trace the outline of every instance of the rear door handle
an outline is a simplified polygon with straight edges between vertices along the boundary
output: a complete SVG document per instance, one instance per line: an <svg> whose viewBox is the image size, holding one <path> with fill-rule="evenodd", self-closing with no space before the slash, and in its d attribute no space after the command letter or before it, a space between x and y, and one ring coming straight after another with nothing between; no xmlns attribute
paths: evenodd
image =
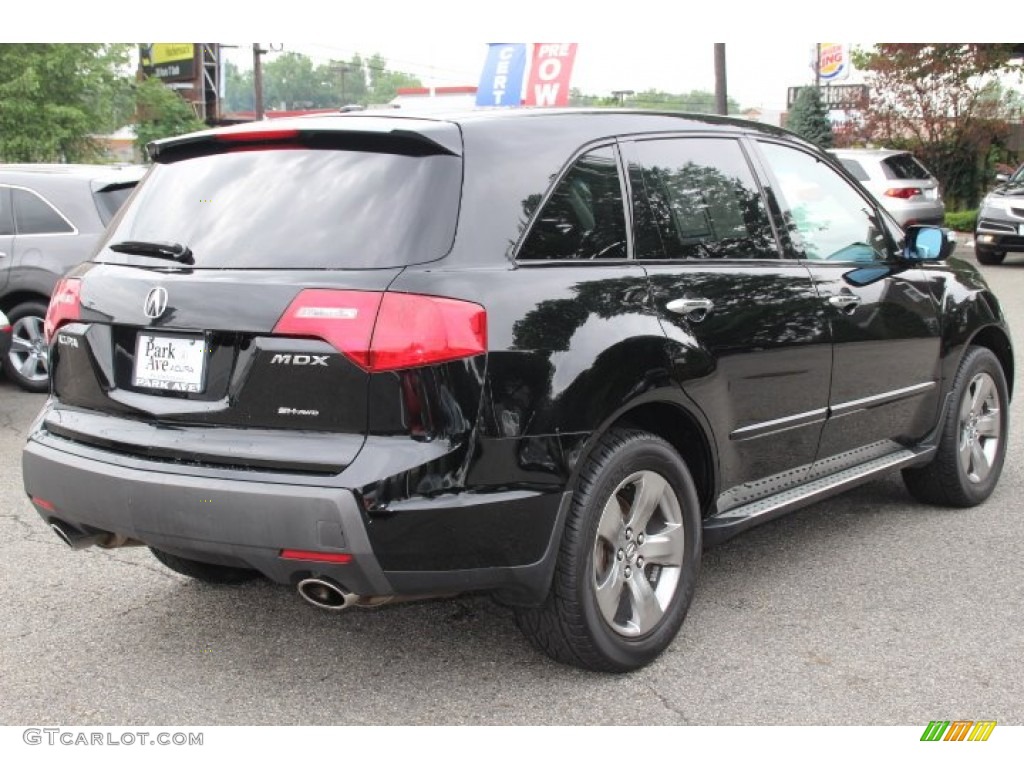
<svg viewBox="0 0 1024 768"><path fill-rule="evenodd" d="M843 293L831 296L827 299L829 304L842 310L852 311L856 306L860 304L862 300L859 295Z"/></svg>
<svg viewBox="0 0 1024 768"><path fill-rule="evenodd" d="M713 308L713 301L703 298L681 298L667 302L666 309L674 313L686 316L693 321L698 322L703 319Z"/></svg>

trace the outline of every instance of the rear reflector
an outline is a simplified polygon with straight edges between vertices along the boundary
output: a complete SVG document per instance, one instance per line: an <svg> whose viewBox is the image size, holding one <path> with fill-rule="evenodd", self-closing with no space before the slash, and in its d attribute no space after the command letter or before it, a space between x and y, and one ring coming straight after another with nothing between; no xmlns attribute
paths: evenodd
<svg viewBox="0 0 1024 768"><path fill-rule="evenodd" d="M55 506L52 502L42 499L38 497L31 497L32 502L37 506L47 511L51 512L55 512Z"/></svg>
<svg viewBox="0 0 1024 768"><path fill-rule="evenodd" d="M362 368L370 372L391 371L457 360L483 353L487 348L485 309L474 303L446 298L394 292L337 291L320 289L309 289L301 292L291 303L274 328L274 334L320 338L326 341Z"/></svg>
<svg viewBox="0 0 1024 768"><path fill-rule="evenodd" d="M923 194L922 188L891 188L884 191L884 195L888 197L902 199L908 199Z"/></svg>
<svg viewBox="0 0 1024 768"><path fill-rule="evenodd" d="M59 281L54 291L48 307L44 323L44 336L47 343L51 341L57 330L63 325L80 319L80 287L81 281L77 278L64 278Z"/></svg>
<svg viewBox="0 0 1024 768"><path fill-rule="evenodd" d="M322 552L301 550L283 549L280 554L281 559L306 561L313 562L325 562L339 564L347 564L353 561L353 555L342 553Z"/></svg>

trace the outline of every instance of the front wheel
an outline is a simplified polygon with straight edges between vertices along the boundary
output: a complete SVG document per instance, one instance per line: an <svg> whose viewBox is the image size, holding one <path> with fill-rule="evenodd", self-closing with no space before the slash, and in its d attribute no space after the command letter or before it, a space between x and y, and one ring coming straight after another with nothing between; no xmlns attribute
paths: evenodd
<svg viewBox="0 0 1024 768"><path fill-rule="evenodd" d="M979 263L983 265L998 265L1002 264L1006 256L1006 251L1002 251L992 250L976 245L975 250L976 257Z"/></svg>
<svg viewBox="0 0 1024 768"><path fill-rule="evenodd" d="M658 436L636 430L614 429L602 438L583 466L565 528L552 588L545 602L536 608L517 609L517 623L534 645L558 661L598 671L624 672L640 668L655 659L674 639L684 619L694 591L701 554L701 522L697 490L688 469L674 449Z"/></svg>
<svg viewBox="0 0 1024 768"><path fill-rule="evenodd" d="M1002 367L994 354L986 348L974 347L969 350L962 361L954 382L952 404L946 415L937 452L931 463L923 467L903 470L903 478L908 489L917 500L942 506L967 507L979 504L989 497L998 482L1004 462L1008 432L1008 391Z"/></svg>

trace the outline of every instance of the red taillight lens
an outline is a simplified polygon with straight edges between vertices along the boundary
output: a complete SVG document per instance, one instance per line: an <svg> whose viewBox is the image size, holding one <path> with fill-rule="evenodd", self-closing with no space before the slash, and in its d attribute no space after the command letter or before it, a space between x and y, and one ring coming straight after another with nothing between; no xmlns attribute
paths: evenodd
<svg viewBox="0 0 1024 768"><path fill-rule="evenodd" d="M280 551L280 557L283 559L308 561L313 562L325 562L339 564L347 564L353 561L353 556L345 553L322 552L299 550L285 549Z"/></svg>
<svg viewBox="0 0 1024 768"><path fill-rule="evenodd" d="M908 199L923 194L923 190L919 188L892 188L885 190L884 195L888 197L902 199Z"/></svg>
<svg viewBox="0 0 1024 768"><path fill-rule="evenodd" d="M313 337L325 340L365 370L375 372L403 369L461 359L486 352L486 310L477 304L453 299L412 294L310 289L301 292L291 303L274 328L274 334Z"/></svg>
<svg viewBox="0 0 1024 768"><path fill-rule="evenodd" d="M65 278L58 283L51 298L47 311L44 324L44 334L47 344L51 341L56 331L63 325L80 319L81 304L80 299L80 278Z"/></svg>

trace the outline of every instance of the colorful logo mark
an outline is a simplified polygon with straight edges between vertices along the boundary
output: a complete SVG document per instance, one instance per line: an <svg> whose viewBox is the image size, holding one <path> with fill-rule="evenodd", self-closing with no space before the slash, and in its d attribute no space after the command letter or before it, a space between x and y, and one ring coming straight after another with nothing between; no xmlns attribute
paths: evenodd
<svg viewBox="0 0 1024 768"><path fill-rule="evenodd" d="M844 79L849 75L849 67L847 46L841 43L820 43L819 76L822 81L829 82Z"/></svg>
<svg viewBox="0 0 1024 768"><path fill-rule="evenodd" d="M920 741L987 741L996 725L996 721L930 721L921 737Z"/></svg>

